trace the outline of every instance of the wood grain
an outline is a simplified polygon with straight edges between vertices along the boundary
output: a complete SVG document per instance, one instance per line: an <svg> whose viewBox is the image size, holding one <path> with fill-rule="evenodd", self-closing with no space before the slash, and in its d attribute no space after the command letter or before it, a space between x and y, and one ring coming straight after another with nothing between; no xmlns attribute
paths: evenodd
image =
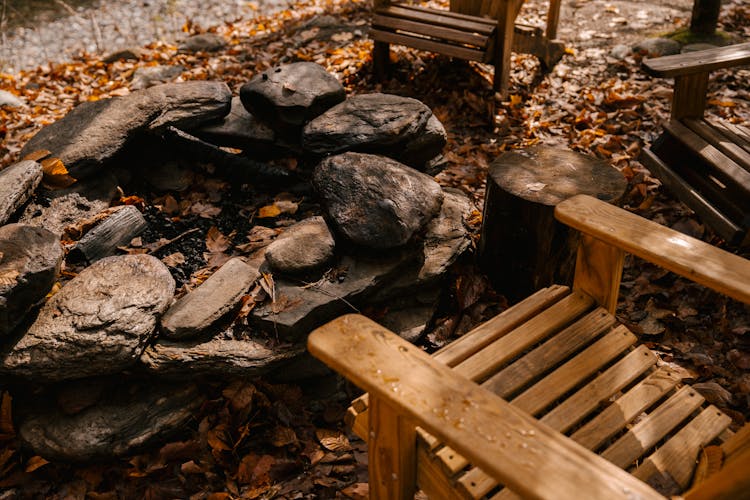
<svg viewBox="0 0 750 500"><path fill-rule="evenodd" d="M699 72L705 72L750 63L750 42L718 48L643 60L643 65L645 70L652 75L662 77L671 77Z"/></svg>

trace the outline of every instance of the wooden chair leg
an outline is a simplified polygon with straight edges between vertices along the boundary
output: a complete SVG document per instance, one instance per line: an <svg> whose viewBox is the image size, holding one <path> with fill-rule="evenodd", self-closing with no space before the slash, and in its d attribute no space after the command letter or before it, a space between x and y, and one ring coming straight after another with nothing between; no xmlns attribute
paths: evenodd
<svg viewBox="0 0 750 500"><path fill-rule="evenodd" d="M498 12L498 23L494 61L495 69L493 83L493 90L500 95L501 99L506 99L509 87L510 70L511 52L513 44L514 22L514 18L507 8Z"/></svg>
<svg viewBox="0 0 750 500"><path fill-rule="evenodd" d="M387 42L374 41L373 58L374 71L377 81L384 81L387 75L390 56L390 46Z"/></svg>
<svg viewBox="0 0 750 500"><path fill-rule="evenodd" d="M416 491L416 425L404 417L399 415L386 403L377 398L369 397L369 416L368 457L369 476L371 480L369 486L369 495L371 500L391 500L412 499Z"/></svg>

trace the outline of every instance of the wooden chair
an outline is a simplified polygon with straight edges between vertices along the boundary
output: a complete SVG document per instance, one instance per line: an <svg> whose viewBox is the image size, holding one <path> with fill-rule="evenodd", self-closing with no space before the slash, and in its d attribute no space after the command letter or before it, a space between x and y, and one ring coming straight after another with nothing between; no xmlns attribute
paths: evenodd
<svg viewBox="0 0 750 500"><path fill-rule="evenodd" d="M375 72L380 79L384 78L389 59L389 44L394 43L462 59L494 64L495 70L493 88L505 98L508 88L511 51L531 53L539 58L544 67L552 67L564 54L564 45L555 39L560 9L560 0L550 0L545 33L540 28L514 23L524 0L450 0L450 11L434 9L388 0L376 0L370 35L375 42L373 56Z"/></svg>
<svg viewBox="0 0 750 500"><path fill-rule="evenodd" d="M368 392L350 410L354 430L368 441L371 498L409 498L420 488L431 498L507 498L522 497L560 499L664 498L663 494L680 494L690 487L694 475L708 478L685 493L686 498L746 498L750 492L750 425L734 435L728 428L732 419L709 404L651 351L613 317L625 251L629 252L746 303L750 303L750 262L595 199L581 194L563 202L556 207L557 219L582 233L573 288L554 286L541 290L430 356L362 315L343 316L315 330L308 339L308 351ZM721 473L707 474L722 465Z"/></svg>
<svg viewBox="0 0 750 500"><path fill-rule="evenodd" d="M664 126L664 132L650 148L642 152L641 161L681 200L690 207L723 238L733 244L750 245L750 128L704 117L708 79L711 71L750 63L750 43L736 45L689 53L644 60L643 65L646 71L655 76L675 78L670 122Z"/></svg>

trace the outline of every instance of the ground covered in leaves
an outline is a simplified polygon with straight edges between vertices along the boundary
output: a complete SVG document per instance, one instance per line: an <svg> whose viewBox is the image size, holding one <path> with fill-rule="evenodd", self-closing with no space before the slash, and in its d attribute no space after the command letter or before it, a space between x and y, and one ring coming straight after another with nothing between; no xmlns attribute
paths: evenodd
<svg viewBox="0 0 750 500"><path fill-rule="evenodd" d="M360 1L312 0L269 17L218 26L215 31L229 41L228 49L212 54L179 54L175 46L157 42L147 47L141 60L106 64L94 56L14 74L0 74L0 88L16 94L29 104L23 108L0 108L0 167L15 161L22 145L42 126L58 119L80 102L127 94L136 67L175 63L187 68L179 78L225 80L235 92L255 74L275 64L305 60L319 63L338 76L349 93L383 91L418 98L430 107L447 128L446 169L437 177L441 184L462 189L481 208L487 167L502 151L542 143L559 144L606 159L629 179L626 207L651 219L724 247L723 243L668 194L637 160L639 151L656 137L668 114L672 83L648 77L640 69L637 55L619 61L608 54L618 25L626 29L614 7L601 2L599 11L614 17L605 33L569 43L568 53L550 73L542 75L535 57L514 54L511 93L492 116L491 68L397 47L393 48L393 76L383 84L373 80L367 29L370 4ZM161 448L108 464L53 464L20 448L15 438L12 397L0 387L0 491L7 488L31 497L109 499L114 498L269 498L362 497L367 494L364 444L349 440L341 422L349 390L331 376L296 385L261 380L203 381L207 400L188 429ZM750 312L740 305L641 262L628 261L618 316L669 363L693 380L706 398L732 416L736 428L750 416ZM275 194L251 206L236 204L228 186L209 174L193 180L195 186L179 197L152 198L146 193L122 193L122 203L141 204L149 218L173 221L170 234L144 236L141 246L168 260L178 281L186 287L195 286L225 255L250 251L305 208L303 195ZM468 260L455 268L451 300L443 306L423 345L430 350L449 341L507 305ZM710 85L709 113L736 123L750 124L749 70L717 72ZM722 15L724 30L741 40L750 38L750 4L736 0L725 5ZM531 1L521 17L539 23L541 6ZM190 262L200 258L205 266L186 268L177 253ZM220 215L225 206L234 206L233 221ZM269 220L253 230L253 221Z"/></svg>

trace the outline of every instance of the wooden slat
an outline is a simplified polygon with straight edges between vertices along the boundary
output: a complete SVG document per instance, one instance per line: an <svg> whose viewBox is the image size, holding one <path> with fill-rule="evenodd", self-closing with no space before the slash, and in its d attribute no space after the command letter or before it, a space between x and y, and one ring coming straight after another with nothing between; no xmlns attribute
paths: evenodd
<svg viewBox="0 0 750 500"><path fill-rule="evenodd" d="M423 447L428 450L431 451L440 446L440 441L435 437L420 427L417 427L416 431L418 439Z"/></svg>
<svg viewBox="0 0 750 500"><path fill-rule="evenodd" d="M352 432L364 440L366 440L368 431L367 422L367 418L362 418L360 413L356 412L355 409L350 406L347 410L345 417L345 422Z"/></svg>
<svg viewBox="0 0 750 500"><path fill-rule="evenodd" d="M750 487L750 474L747 473L750 469L750 448L745 448L736 456L734 461L726 462L719 472L707 478L707 480L694 487L685 494L685 500L734 500L747 498ZM750 429L750 425L744 427Z"/></svg>
<svg viewBox="0 0 750 500"><path fill-rule="evenodd" d="M625 326L621 325L616 328L536 384L511 401L513 405L530 414L536 415L573 388L608 363L638 340Z"/></svg>
<svg viewBox="0 0 750 500"><path fill-rule="evenodd" d="M716 169L717 177L726 184L736 186L734 190L738 190L746 196L750 196L750 173L741 166L723 154L718 149L701 137L694 133L680 122L673 121L663 127L679 141L702 159L710 164Z"/></svg>
<svg viewBox="0 0 750 500"><path fill-rule="evenodd" d="M712 119L705 120L713 127L719 130L728 137L730 141L743 148L745 151L750 152L750 136L744 128L724 121Z"/></svg>
<svg viewBox="0 0 750 500"><path fill-rule="evenodd" d="M684 489L688 486L699 450L708 444L722 432L731 423L731 419L713 406L709 406L642 463L632 474L637 478L646 481L657 475L667 474Z"/></svg>
<svg viewBox="0 0 750 500"><path fill-rule="evenodd" d="M584 233L579 239L576 257L576 263L573 284L574 290L585 293L590 296L600 305L613 314L616 309L622 273L624 258L624 252L620 249L609 245Z"/></svg>
<svg viewBox="0 0 750 500"><path fill-rule="evenodd" d="M431 40L414 36L409 36L371 28L370 33L371 38L377 41L409 46L419 50L434 52L462 59L482 62L484 60L485 52L479 50L456 46L438 42Z"/></svg>
<svg viewBox="0 0 750 500"><path fill-rule="evenodd" d="M450 27L489 36L496 30L496 23L493 21L471 16L460 15L449 11L439 10L399 4L376 10L377 14L391 17L395 17L415 21L432 24L436 26Z"/></svg>
<svg viewBox="0 0 750 500"><path fill-rule="evenodd" d="M682 121L689 129L693 131L734 161L746 171L750 171L750 153L719 130L703 120L697 119L686 119Z"/></svg>
<svg viewBox="0 0 750 500"><path fill-rule="evenodd" d="M690 387L684 386L646 417L640 421L600 455L619 467L626 468L656 444L703 404L704 398Z"/></svg>
<svg viewBox="0 0 750 500"><path fill-rule="evenodd" d="M676 386L680 380L674 372L663 368L655 371L606 408L598 415L571 435L572 439L588 449L595 450L622 429L640 414L659 400ZM639 345L639 349L646 348Z"/></svg>
<svg viewBox="0 0 750 500"><path fill-rule="evenodd" d="M584 387L544 416L541 421L562 433L566 432L591 413L605 401L616 394L624 387L631 383L646 370L655 364L657 359L654 353L644 346L639 346Z"/></svg>
<svg viewBox="0 0 750 500"><path fill-rule="evenodd" d="M417 450L417 481L419 486L427 495L430 500L455 500L456 492L454 485L443 472L435 460L431 455L430 451L418 445Z"/></svg>
<svg viewBox="0 0 750 500"><path fill-rule="evenodd" d="M581 293L573 293L558 302L506 335L486 347L461 363L455 366L454 370L463 376L480 382L495 372L501 366L536 343L540 342L568 325L593 307L593 299Z"/></svg>
<svg viewBox="0 0 750 500"><path fill-rule="evenodd" d="M570 293L569 287L554 284L553 286L540 290L467 333L463 336L434 353L433 358L451 367L456 365L514 329L564 297Z"/></svg>
<svg viewBox="0 0 750 500"><path fill-rule="evenodd" d="M750 303L750 261L658 224L586 195L578 195L564 201L556 206L555 213L558 220L576 229L622 249L655 264L745 303Z"/></svg>
<svg viewBox="0 0 750 500"><path fill-rule="evenodd" d="M461 30L439 26L422 22L408 20L375 14L372 21L372 26L378 29L400 31L417 34L423 36L439 39L458 44L464 44L480 48L485 51L490 37L487 36Z"/></svg>
<svg viewBox="0 0 750 500"><path fill-rule="evenodd" d="M672 120L679 120L683 118L701 118L705 111L709 76L709 72L699 72L694 74L684 75L680 75L675 77L670 116Z"/></svg>
<svg viewBox="0 0 750 500"><path fill-rule="evenodd" d="M369 430L367 443L369 452L368 471L370 479L369 484L369 490L373 498L411 498L416 492L416 440L415 427L408 417L399 412L386 401L376 398L370 398L369 405Z"/></svg>
<svg viewBox="0 0 750 500"><path fill-rule="evenodd" d="M497 482L485 473L480 468L474 468L460 477L457 482L458 487L465 497L472 498L480 498L486 495L497 486Z"/></svg>
<svg viewBox="0 0 750 500"><path fill-rule="evenodd" d="M639 158L642 163L673 193L682 201L698 214L703 221L710 226L723 238L731 243L736 243L743 235L745 231L728 217L711 204L711 202L698 192L678 174L650 150L643 149Z"/></svg>
<svg viewBox="0 0 750 500"><path fill-rule="evenodd" d="M450 446L446 445L435 454L437 462L448 477L452 477L460 471L464 469L469 465L469 461L454 449Z"/></svg>
<svg viewBox="0 0 750 500"><path fill-rule="evenodd" d="M703 72L750 63L750 43L746 43L712 49L643 60L643 65L650 74L661 77L671 77L699 72Z"/></svg>
<svg viewBox="0 0 750 500"><path fill-rule="evenodd" d="M614 325L616 319L604 309L600 308L593 311L563 330L541 345L497 373L485 381L482 386L489 390L506 399L531 382L545 374L562 361L581 349Z"/></svg>
<svg viewBox="0 0 750 500"><path fill-rule="evenodd" d="M583 496L593 498L614 498L626 491L641 499L663 498L644 483L634 480L629 474L581 447L495 395L483 389L371 320L359 315L345 315L315 330L308 337L308 351L365 390L373 397L382 398L389 406L405 416L417 420L419 425L435 436L454 445L457 450L491 475L520 494L535 498L549 498L578 500Z"/></svg>

